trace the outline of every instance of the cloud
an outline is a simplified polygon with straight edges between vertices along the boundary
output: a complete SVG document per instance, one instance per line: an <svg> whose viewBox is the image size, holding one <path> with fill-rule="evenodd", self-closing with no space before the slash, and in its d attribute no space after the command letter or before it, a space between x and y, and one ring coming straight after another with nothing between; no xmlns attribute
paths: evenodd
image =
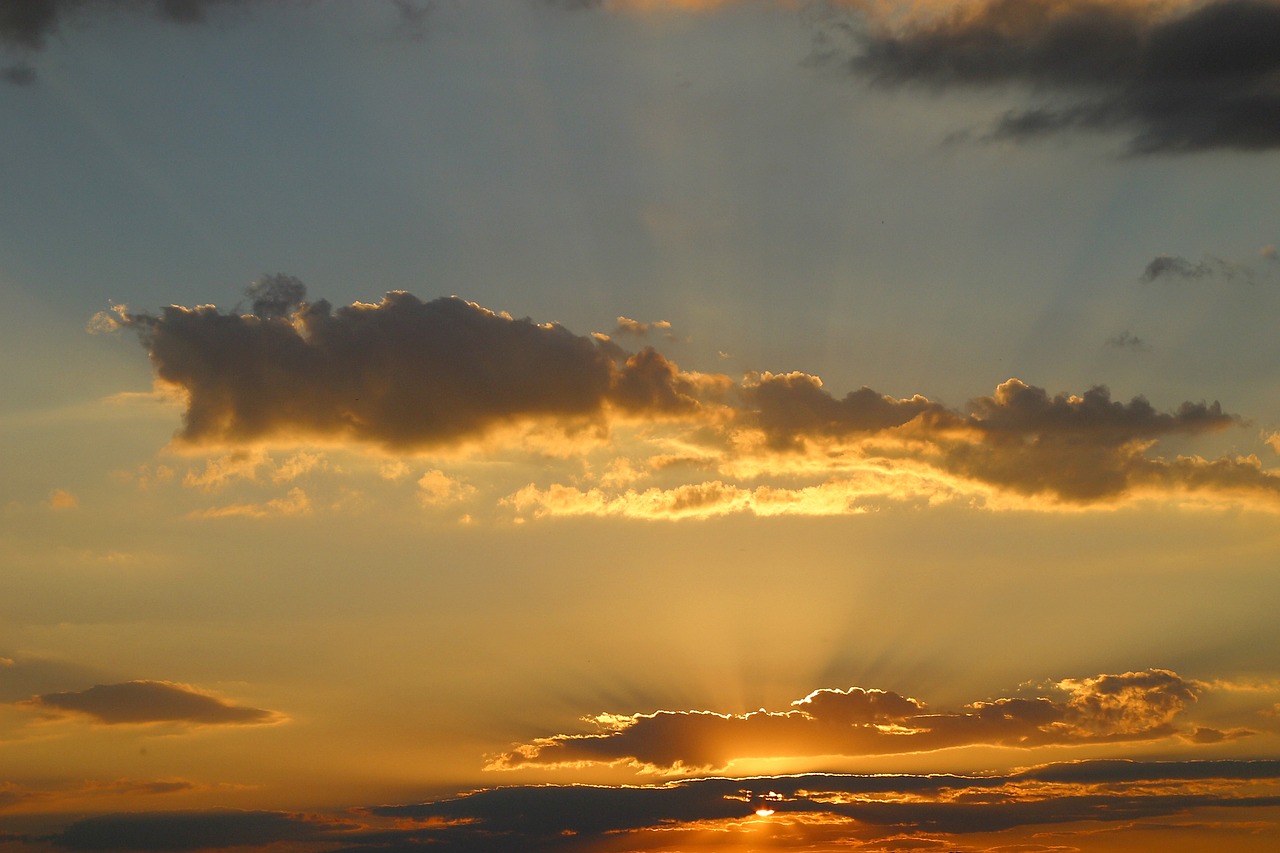
<svg viewBox="0 0 1280 853"><path fill-rule="evenodd" d="M647 337L651 331L658 331L669 332L672 326L671 322L663 320L647 323L630 319L624 316L618 316L615 334L628 335L639 337Z"/></svg>
<svg viewBox="0 0 1280 853"><path fill-rule="evenodd" d="M187 685L163 681L131 681L123 683L99 684L81 691L40 694L22 704L58 714L77 714L87 716L102 724L113 725L126 724L181 723L195 725L252 725L278 722L283 718L276 712L233 704Z"/></svg>
<svg viewBox="0 0 1280 853"><path fill-rule="evenodd" d="M158 316L116 309L116 322L141 333L160 381L181 390L188 401L179 440L192 445L240 444L270 440L355 440L400 450L447 445L473 439L498 428L536 421L551 422L569 430L600 426L610 408L635 416L680 414L698 409L696 396L717 383L678 371L662 356L649 348L618 365L597 339L574 335L557 324L519 320L452 297L424 303L407 293L393 292L377 304L358 303L335 310L324 300L302 306L288 318L275 315L281 304L272 302L266 316L224 313L211 306L166 308Z"/></svg>
<svg viewBox="0 0 1280 853"><path fill-rule="evenodd" d="M74 509L79 507L79 500L74 494L64 489L55 489L50 492L48 504L51 509L58 510L65 510Z"/></svg>
<svg viewBox="0 0 1280 853"><path fill-rule="evenodd" d="M1100 828L1141 838L1143 829L1178 828L1189 832L1213 815L1211 841L1233 830L1251 832L1254 840L1265 841L1273 829L1259 833L1259 822L1280 803L1280 762L1232 760L1157 762L1092 760L1037 765L1001 774L807 774L737 778L697 778L644 786L528 785L488 788L418 803L376 806L330 815L262 811L146 812L82 818L42 840L62 849L150 851L305 845L356 853L419 851L625 851L778 847L782 849L884 849L970 849L963 836L1004 830L1001 850L1043 850L1041 833L1052 826L1054 837L1069 849ZM775 813L767 819L754 816L765 797Z"/></svg>
<svg viewBox="0 0 1280 853"><path fill-rule="evenodd" d="M204 491L218 491L233 481L241 479L250 480L256 479L257 468L268 460L265 453L240 451L205 460L204 471L188 470L182 481L184 487L200 489Z"/></svg>
<svg viewBox="0 0 1280 853"><path fill-rule="evenodd" d="M1057 682L1049 696L974 702L957 711L930 712L921 701L888 691L857 688L817 690L785 710L727 714L704 711L661 711L632 714L601 714L587 719L598 731L586 734L560 734L535 740L492 758L487 769L504 770L533 766L553 767L627 764L648 772L671 773L722 771L738 759L834 755L855 756L929 751L963 746L984 745L1024 748L1166 738L1183 731L1174 721L1196 700L1203 687L1163 669Z"/></svg>
<svg viewBox="0 0 1280 853"><path fill-rule="evenodd" d="M88 780L73 784L50 787L34 787L12 783L0 783L0 810L23 811L34 807L44 811L54 808L66 812L72 811L85 803L115 798L133 800L138 797L166 796L199 790L201 786L188 780L175 778L147 780L141 779L120 778L109 780Z"/></svg>
<svg viewBox="0 0 1280 853"><path fill-rule="evenodd" d="M921 415L945 415L943 407L919 395L901 400L879 394L866 386L838 400L823 389L821 378L797 372L781 375L766 373L748 377L743 389L747 404L755 410L757 422L773 447L793 447L806 438L874 433L906 424Z"/></svg>
<svg viewBox="0 0 1280 853"><path fill-rule="evenodd" d="M419 499L425 507L437 507L465 501L474 495L476 491L475 487L451 477L439 469L434 469L423 474L417 481Z"/></svg>
<svg viewBox="0 0 1280 853"><path fill-rule="evenodd" d="M1249 267L1210 256L1194 263L1180 256L1160 255L1149 262L1140 278L1143 282L1151 282L1164 279L1190 279L1221 278L1230 280L1239 277L1251 280L1254 272Z"/></svg>
<svg viewBox="0 0 1280 853"><path fill-rule="evenodd" d="M1139 351L1143 351L1149 348L1142 339L1128 330L1109 338L1106 342L1106 346L1111 348L1124 350Z"/></svg>
<svg viewBox="0 0 1280 853"><path fill-rule="evenodd" d="M256 314L172 306L155 315L118 307L92 325L126 327L140 333L160 384L186 401L179 445L230 450L183 482L210 491L236 478L254 480L260 465L270 465L278 483L324 466L321 457L307 449L276 466L262 448L263 443L364 445L397 453L475 448L535 433L558 443L578 439L601 445L620 427L651 447L649 472L662 480L648 485L615 477L588 490L562 484L518 486L503 503L540 515L586 514L640 517L704 517L731 512L824 514L864 511L866 500L967 500L990 506L1112 505L1128 499L1181 496L1272 505L1280 495L1280 478L1252 458L1160 457L1158 443L1167 436L1196 436L1242 424L1216 402L1184 402L1171 411L1158 411L1141 395L1122 403L1100 384L1078 394L1055 394L1013 378L958 410L922 396L893 397L865 387L837 398L813 374L754 372L737 382L725 375L687 371L649 346L630 354L604 336L579 336L556 324L514 318L453 297L424 302L402 291L335 310L328 302L298 303L301 284L281 297L277 289L255 289ZM298 490L277 501L214 508L199 515L260 517L307 512L306 494ZM671 483L669 458L698 459L700 471L719 473L700 482Z"/></svg>
<svg viewBox="0 0 1280 853"><path fill-rule="evenodd" d="M14 0L0 5L0 47L28 55L42 50L50 37L58 31L64 23L88 13L144 10L157 19L177 24L192 24L202 22L212 8L245 4L250 0L133 0L127 3L116 0ZM0 70L0 79L18 85L29 85L35 82L38 73L29 62L21 61Z"/></svg>
<svg viewBox="0 0 1280 853"><path fill-rule="evenodd" d="M356 824L327 820L302 814L261 811L204 811L103 815L77 821L50 838L57 847L73 850L169 851L210 849L295 842L341 840L343 832L355 828Z"/></svg>
<svg viewBox="0 0 1280 853"><path fill-rule="evenodd" d="M1207 3L1115 2L1107 0L984 0L952 6L947 13L906 18L869 16L856 29L854 53L843 60L852 71L885 87L916 85L942 89L957 87L994 88L1018 83L1030 93L1034 104L1005 113L987 133L993 138L1022 140L1074 130L1128 132L1128 149L1134 154L1215 149L1268 149L1280 146L1280 55L1274 48L1280 37L1280 4L1266 0L1223 0Z"/></svg>
<svg viewBox="0 0 1280 853"><path fill-rule="evenodd" d="M296 277L279 273L264 276L253 282L246 290L246 296L250 298L253 314L263 319L276 319L285 317L303 304L306 296L306 288L302 281Z"/></svg>
<svg viewBox="0 0 1280 853"><path fill-rule="evenodd" d="M1142 830L1143 822L1202 809L1242 809L1241 821L1250 821L1249 809L1270 809L1279 804L1280 761L1140 762L1114 760L1049 764L1004 774L973 775L839 774L690 779L661 785L616 787L557 785L498 787L416 805L384 806L369 810L374 815L421 822L421 829L401 829L399 849L464 850L531 849L593 849L588 842L622 834L618 850L670 849L686 840L717 838L719 849L732 849L737 841L760 847L772 828L785 833L783 847L824 843L844 847L893 839L897 850L923 845L958 850L956 835L1054 826L1087 821L1121 831ZM754 805L767 793L775 815L766 820L753 818ZM1221 811L1218 832L1236 821ZM382 843L395 843L393 832L377 836ZM1057 831L1066 839L1074 832L1064 826ZM1005 837L1014 846L1020 837Z"/></svg>
<svg viewBox="0 0 1280 853"><path fill-rule="evenodd" d="M274 517L295 517L309 515L312 511L312 504L306 492L298 487L293 487L284 497L272 499L260 504L231 504L192 512L189 517L199 519L236 518L263 519Z"/></svg>
<svg viewBox="0 0 1280 853"><path fill-rule="evenodd" d="M37 80L37 73L33 66L25 62L17 62L0 69L0 80L18 86L32 85Z"/></svg>

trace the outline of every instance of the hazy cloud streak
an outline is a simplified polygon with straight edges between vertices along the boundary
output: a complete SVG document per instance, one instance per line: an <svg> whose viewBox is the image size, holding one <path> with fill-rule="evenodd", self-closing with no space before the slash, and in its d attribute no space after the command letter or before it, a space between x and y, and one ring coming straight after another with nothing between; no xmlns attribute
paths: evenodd
<svg viewBox="0 0 1280 853"><path fill-rule="evenodd" d="M116 684L101 684L76 692L48 693L34 697L23 704L57 713L81 714L108 725L172 722L199 725L245 725L277 722L282 718L276 712L233 704L186 685L161 681L132 681Z"/></svg>

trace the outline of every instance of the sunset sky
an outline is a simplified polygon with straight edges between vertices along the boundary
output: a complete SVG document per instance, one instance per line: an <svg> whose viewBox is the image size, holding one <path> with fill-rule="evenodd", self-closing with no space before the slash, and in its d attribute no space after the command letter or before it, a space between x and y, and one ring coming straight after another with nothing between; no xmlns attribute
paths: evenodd
<svg viewBox="0 0 1280 853"><path fill-rule="evenodd" d="M269 850L286 853L741 851L1031 853L1278 850L1280 841L1280 3L1273 0L18 0L0 3L0 355L0 852Z"/></svg>

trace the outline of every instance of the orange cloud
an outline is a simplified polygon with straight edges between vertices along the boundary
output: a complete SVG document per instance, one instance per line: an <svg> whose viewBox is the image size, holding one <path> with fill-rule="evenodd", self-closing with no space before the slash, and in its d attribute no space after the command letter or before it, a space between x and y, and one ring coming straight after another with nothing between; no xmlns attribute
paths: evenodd
<svg viewBox="0 0 1280 853"><path fill-rule="evenodd" d="M54 510L65 510L74 509L79 507L79 499L72 493L64 489L55 489L50 492L48 503L49 507Z"/></svg>

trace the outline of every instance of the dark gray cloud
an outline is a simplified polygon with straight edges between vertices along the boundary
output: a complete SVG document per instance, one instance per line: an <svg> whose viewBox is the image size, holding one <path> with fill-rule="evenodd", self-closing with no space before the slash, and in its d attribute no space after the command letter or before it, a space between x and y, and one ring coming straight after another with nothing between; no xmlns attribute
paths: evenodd
<svg viewBox="0 0 1280 853"><path fill-rule="evenodd" d="M38 77L33 66L25 62L17 62L0 69L0 79L11 84L22 86L33 84Z"/></svg>
<svg viewBox="0 0 1280 853"><path fill-rule="evenodd" d="M253 282L246 290L246 295L251 301L252 313L262 319L273 319L285 317L303 304L306 297L306 288L302 281L296 277L279 273L264 276Z"/></svg>
<svg viewBox="0 0 1280 853"><path fill-rule="evenodd" d="M287 842L326 841L341 840L343 831L355 828L355 824L323 820L300 814L263 811L207 811L124 814L96 816L77 821L50 838L55 846L71 850L168 851L212 849L265 845Z"/></svg>
<svg viewBox="0 0 1280 853"><path fill-rule="evenodd" d="M622 353L606 340L575 335L559 325L509 317L453 297L424 302L405 292L388 293L379 304L355 304L334 310L325 300L298 306L306 291L299 280L279 274L264 279L249 290L256 314L224 313L211 306L166 308L157 315L121 313L119 322L140 332L159 379L183 390L188 401L180 439L195 444L239 443L278 439L356 440L395 448L433 446L477 438L494 428L529 420L557 422L569 430L603 426L608 410L636 416L663 416L696 410L700 384L650 348L615 362Z"/></svg>
<svg viewBox="0 0 1280 853"><path fill-rule="evenodd" d="M213 8L250 4L254 0L3 0L0 4L0 47L27 58L40 51L65 23L84 17L91 13L141 13L176 24L187 25L203 22ZM37 70L26 60L11 64L0 71L0 79L16 85L29 85L37 80Z"/></svg>
<svg viewBox="0 0 1280 853"><path fill-rule="evenodd" d="M232 704L185 685L159 681L132 681L116 684L100 684L81 691L50 693L35 696L24 704L52 712L83 714L105 724L138 724L170 722L200 725L238 725L272 723L280 719L280 715L271 711Z"/></svg>
<svg viewBox="0 0 1280 853"><path fill-rule="evenodd" d="M946 415L944 408L919 395L906 399L897 399L880 394L866 387L837 399L824 389L818 377L800 373L777 375L767 373L751 379L742 391L747 404L755 410L758 424L766 434L771 445L778 448L796 447L806 438L819 436L836 437L877 432L902 425L921 415Z"/></svg>
<svg viewBox="0 0 1280 853"><path fill-rule="evenodd" d="M1222 0L1173 8L1157 3L1114 3L1103 0L985 0L959 5L946 15L914 19L903 26L869 20L856 29L856 48L847 62L852 71L884 86L921 85L936 88L1023 85L1034 99L1031 106L1007 112L988 132L994 138L1025 139L1071 130L1122 131L1129 134L1129 150L1134 154L1226 148L1258 150L1280 147L1280 5L1272 0Z"/></svg>
<svg viewBox="0 0 1280 853"><path fill-rule="evenodd" d="M1249 279L1253 278L1253 272L1249 267L1209 255L1196 263L1180 256L1160 255L1151 260L1144 270L1140 280L1147 282L1175 279L1190 280L1213 278L1234 279L1238 277Z"/></svg>
<svg viewBox="0 0 1280 853"><path fill-rule="evenodd" d="M1275 792L1280 776L1280 761L1238 761L1145 763L1125 761L1093 761L1042 766L1005 775L815 774L734 779L706 778L645 787L521 786L489 789L429 803L371 809L380 816L451 823L436 829L406 830L398 840L390 832L379 837L385 848L370 844L352 850L440 850L501 849L500 842L523 849L577 849L573 844L626 832L617 849L670 849L683 825L695 831L717 821L727 847L734 824L749 818L760 796L771 791L769 805L781 819L806 827L810 841L872 841L894 835L911 839L933 833L961 834L1089 821L1112 825L1169 816L1200 807L1269 808L1280 804ZM660 830L666 847L650 846L642 841L644 830ZM738 824L758 844L763 827ZM571 846L555 848L555 839Z"/></svg>
<svg viewBox="0 0 1280 853"><path fill-rule="evenodd" d="M1149 348L1145 342L1131 331L1127 330L1108 339L1105 343L1107 347L1124 350L1139 351L1147 350Z"/></svg>
<svg viewBox="0 0 1280 853"><path fill-rule="evenodd" d="M1223 412L1218 403L1184 402L1172 413L1158 412L1141 396L1126 403L1111 400L1107 387L1096 386L1079 395L1049 395L1045 390L1011 379L1001 384L993 395L971 400L965 424L975 430L978 440L952 441L943 436L938 443L946 449L943 465L949 471L1025 495L1049 495L1066 502L1085 503L1115 499L1145 487L1194 490L1214 487L1214 474L1224 474L1223 487L1240 488L1249 474L1254 474L1252 487L1269 494L1280 493L1280 482L1254 465L1236 460L1157 460L1144 455L1149 443L1165 435L1197 435L1240 423L1238 418Z"/></svg>
<svg viewBox="0 0 1280 853"><path fill-rule="evenodd" d="M140 10L148 12L163 20L184 24L204 21L209 8L241 4L249 0L5 0L0 6L0 44L31 50L38 50L44 47L48 38L66 21L87 10Z"/></svg>
<svg viewBox="0 0 1280 853"><path fill-rule="evenodd" d="M919 395L899 400L865 388L837 399L824 389L819 378L803 374L767 375L745 383L741 393L752 411L746 421L759 427L774 450L804 451L823 439L854 440L891 432L909 447L937 452L930 462L946 471L1017 494L1048 497L1069 503L1089 503L1119 499L1141 488L1211 490L1215 487L1280 495L1280 480L1248 460L1203 460L1188 458L1169 462L1146 455L1153 442L1170 435L1195 435L1220 430L1241 422L1215 402L1184 402L1171 412L1159 412L1141 395L1126 403L1112 399L1106 386L1095 386L1080 394L1049 394L1046 390L1012 378L997 387L994 394L971 399L964 412L948 409Z"/></svg>
<svg viewBox="0 0 1280 853"><path fill-rule="evenodd" d="M734 759L831 755L868 755L926 751L981 744L1021 748L1164 738L1184 730L1174 721L1198 699L1199 686L1163 669L1060 681L1049 696L1004 698L972 703L957 711L930 712L919 700L880 690L819 690L782 711L723 714L706 711L662 711L630 715L608 714L595 718L599 733L554 735L523 744L491 761L491 769L512 769L522 767L627 763L658 772L704 772L725 769Z"/></svg>
<svg viewBox="0 0 1280 853"><path fill-rule="evenodd" d="M1242 827L1258 828L1251 810L1280 806L1280 760L1141 762L1125 760L1092 760L1049 764L1001 774L809 774L736 778L702 778L642 786L528 785L489 788L414 804L376 806L335 815L258 811L157 812L109 815L81 819L42 840L67 850L178 851L283 845L298 849L361 853L411 851L630 851L674 849L686 840L706 842L709 829L726 849L740 841L765 847L776 829L779 849L823 849L811 845L885 841L944 845L955 836L978 832L1041 828L1086 820L1119 830L1143 827L1143 822L1214 808L1219 832L1229 829L1238 810ZM766 797L777 823L748 820Z"/></svg>

